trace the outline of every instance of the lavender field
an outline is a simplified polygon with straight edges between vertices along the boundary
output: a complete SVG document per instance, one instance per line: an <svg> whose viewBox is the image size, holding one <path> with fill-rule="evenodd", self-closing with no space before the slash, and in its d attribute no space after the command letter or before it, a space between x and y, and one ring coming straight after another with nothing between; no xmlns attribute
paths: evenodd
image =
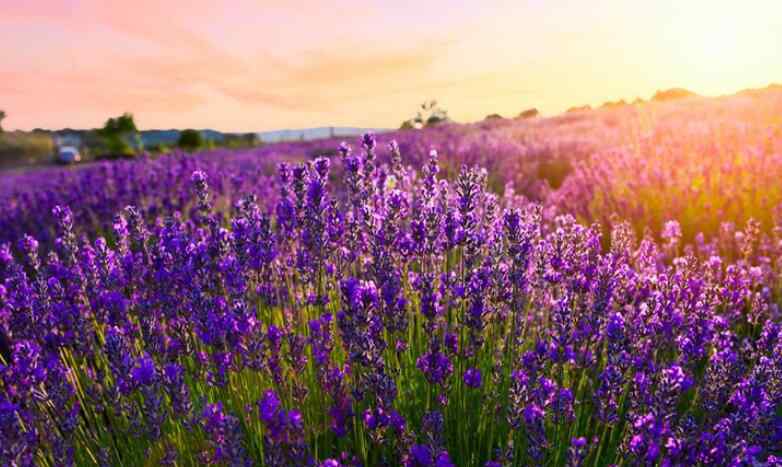
<svg viewBox="0 0 782 467"><path fill-rule="evenodd" d="M349 466L579 466L782 465L782 90L771 88L722 98L700 98L572 112L549 118L491 120L364 136L357 141L327 140L273 144L249 150L217 150L0 175L0 465Z"/></svg>

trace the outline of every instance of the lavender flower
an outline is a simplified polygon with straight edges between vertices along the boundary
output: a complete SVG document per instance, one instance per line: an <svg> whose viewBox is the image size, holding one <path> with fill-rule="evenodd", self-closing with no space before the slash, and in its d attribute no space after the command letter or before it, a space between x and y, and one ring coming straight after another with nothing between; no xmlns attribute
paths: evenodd
<svg viewBox="0 0 782 467"><path fill-rule="evenodd" d="M465 385L472 388L479 388L482 382L481 377L481 373L479 369L475 368L468 368L465 372L463 377Z"/></svg>

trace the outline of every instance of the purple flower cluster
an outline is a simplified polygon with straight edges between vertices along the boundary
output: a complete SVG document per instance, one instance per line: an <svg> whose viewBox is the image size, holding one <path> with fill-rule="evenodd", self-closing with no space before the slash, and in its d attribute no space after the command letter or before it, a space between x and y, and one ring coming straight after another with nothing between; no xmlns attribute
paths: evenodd
<svg viewBox="0 0 782 467"><path fill-rule="evenodd" d="M782 174L782 138L775 120L782 102L782 92L767 90L750 99L742 95L719 99L704 99L698 102L672 103L660 106L651 122L647 121L645 109L629 108L605 113L604 118L616 118L623 125L637 126L643 120L642 129L617 128L619 136L611 138L591 156L578 160L560 188L545 200L548 204L587 220L607 224L615 214L632 223L639 233L649 228L671 246L685 240L705 245L705 236L716 237L725 226L745 225L752 218L770 231L782 197L773 187ZM741 254L741 238L723 239L718 245L722 255L730 257ZM588 119L594 127L601 116L594 115ZM679 223L665 223L674 218Z"/></svg>
<svg viewBox="0 0 782 467"><path fill-rule="evenodd" d="M779 278L782 273L782 221L769 231L752 222L723 238L689 244L676 223L666 223L664 242L636 237L630 225L614 219L608 228L581 225L572 215L549 217L543 208L517 196L491 193L484 171L467 165L446 179L436 152L430 154L421 173L401 164L403 144L383 146L369 134L356 154L343 145L334 157L278 166L276 181L255 196L245 194L223 209L209 169L193 170L184 207L152 219L139 207L127 207L113 217L110 229L79 236L81 218L65 207L54 208L57 236L47 243L28 236L0 247L0 458L2 465L180 464L345 466L370 465L444 466L461 465L774 465L782 454L782 334ZM721 256L723 241L738 242L742 253Z"/></svg>

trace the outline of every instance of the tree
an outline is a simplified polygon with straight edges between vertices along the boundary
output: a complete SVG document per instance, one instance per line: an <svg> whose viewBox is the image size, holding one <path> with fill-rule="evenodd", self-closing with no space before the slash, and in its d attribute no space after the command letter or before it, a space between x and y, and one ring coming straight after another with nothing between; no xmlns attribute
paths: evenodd
<svg viewBox="0 0 782 467"><path fill-rule="evenodd" d="M104 125L98 132L106 147L106 149L112 156L122 156L133 155L134 151L127 139L135 137L136 146L140 146L137 127L135 123L132 113L125 113L117 118L109 118Z"/></svg>
<svg viewBox="0 0 782 467"><path fill-rule="evenodd" d="M446 110L438 106L437 100L432 100L421 105L422 111L417 114L417 121L425 126L432 126L449 120L448 114Z"/></svg>
<svg viewBox="0 0 782 467"><path fill-rule="evenodd" d="M2 123L6 116L6 114L4 111L0 110L0 133L3 132Z"/></svg>
<svg viewBox="0 0 782 467"><path fill-rule="evenodd" d="M243 135L243 139L245 143L248 147L253 147L258 146L259 142L258 134L254 132L250 132Z"/></svg>
<svg viewBox="0 0 782 467"><path fill-rule="evenodd" d="M196 130L192 129L186 129L181 132L177 142L177 146L182 149L188 151L193 151L198 149L204 145L204 141L202 136L200 132Z"/></svg>
<svg viewBox="0 0 782 467"><path fill-rule="evenodd" d="M132 114L127 112L120 116L115 118L109 118L105 124L103 130L107 132L122 134L134 133L138 131Z"/></svg>
<svg viewBox="0 0 782 467"><path fill-rule="evenodd" d="M539 111L535 108L531 108L521 112L517 118L522 119L528 119L537 117L539 115Z"/></svg>
<svg viewBox="0 0 782 467"><path fill-rule="evenodd" d="M402 122L400 126L400 130L406 130L415 129L415 125L413 121L413 119L409 119Z"/></svg>
<svg viewBox="0 0 782 467"><path fill-rule="evenodd" d="M437 124L449 121L449 119L447 111L439 106L436 100L430 100L421 104L420 108L415 117L403 122L400 128L403 129L417 128L419 129L425 127L437 125Z"/></svg>
<svg viewBox="0 0 782 467"><path fill-rule="evenodd" d="M256 133L225 133L221 142L219 145L224 147L233 149L248 148L252 148L258 146L260 143L259 139Z"/></svg>

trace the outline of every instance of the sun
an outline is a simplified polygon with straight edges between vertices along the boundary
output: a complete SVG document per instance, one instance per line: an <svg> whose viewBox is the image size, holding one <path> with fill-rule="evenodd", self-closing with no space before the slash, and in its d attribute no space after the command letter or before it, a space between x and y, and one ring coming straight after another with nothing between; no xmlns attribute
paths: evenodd
<svg viewBox="0 0 782 467"><path fill-rule="evenodd" d="M740 7L732 3L715 2L701 3L679 7L672 15L661 22L659 38L663 60L678 71L680 82L706 93L724 93L768 78L771 69L778 69L778 32L771 28L768 21L762 21L757 10Z"/></svg>

